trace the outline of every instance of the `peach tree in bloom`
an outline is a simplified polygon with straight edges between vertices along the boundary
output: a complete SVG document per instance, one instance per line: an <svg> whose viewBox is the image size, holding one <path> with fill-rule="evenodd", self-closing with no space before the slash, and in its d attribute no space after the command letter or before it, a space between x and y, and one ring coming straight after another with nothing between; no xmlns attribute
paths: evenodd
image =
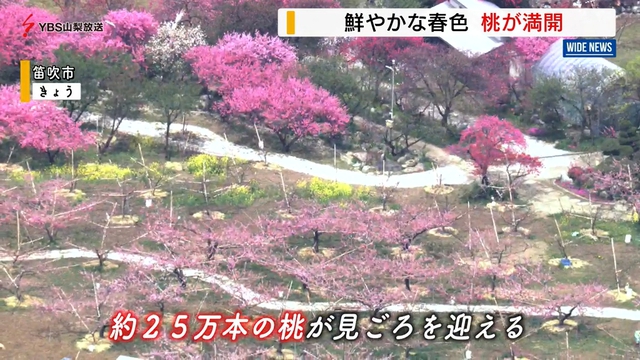
<svg viewBox="0 0 640 360"><path fill-rule="evenodd" d="M131 54L134 60L139 63L143 63L145 54L144 50L146 44L149 40L156 32L158 28L158 23L151 14L139 11L116 10L108 13L103 19L104 28L102 32L91 32L86 35L82 34L71 38L68 42L69 46L88 56L104 55L105 51L125 52Z"/></svg>
<svg viewBox="0 0 640 360"><path fill-rule="evenodd" d="M0 28L0 67L11 66L17 66L20 60L30 59L35 61L52 60L55 58L53 53L66 38L66 34L62 33L49 33L40 31L37 22L57 22L59 17L45 10L37 8L28 7L15 3L0 7L0 20L3 24ZM23 36L26 28L23 23L31 13L33 16L29 19L37 24L30 30L27 37Z"/></svg>
<svg viewBox="0 0 640 360"><path fill-rule="evenodd" d="M270 83L254 87L242 87L235 90L224 100L232 114L243 116L249 121L263 126L275 133L281 143L283 151L289 152L293 144L306 137L325 135L336 135L343 132L350 120L347 110L338 99L325 90L317 87L308 80L294 78L282 79L274 78Z"/></svg>
<svg viewBox="0 0 640 360"><path fill-rule="evenodd" d="M52 164L59 153L86 148L94 143L94 136L80 129L80 125L72 120L64 109L58 107L54 101L33 101L26 103L21 102L18 86L0 86L0 95L3 100L0 104L0 140L9 139L23 148L31 148L47 154L49 160Z"/></svg>
<svg viewBox="0 0 640 360"><path fill-rule="evenodd" d="M253 36L248 34L227 34L213 46L198 46L186 53L184 58L192 67L194 73L201 82L210 89L214 90L223 95L239 87L262 85L268 83L275 77L293 70L297 65L297 58L295 49L277 37L257 34Z"/></svg>

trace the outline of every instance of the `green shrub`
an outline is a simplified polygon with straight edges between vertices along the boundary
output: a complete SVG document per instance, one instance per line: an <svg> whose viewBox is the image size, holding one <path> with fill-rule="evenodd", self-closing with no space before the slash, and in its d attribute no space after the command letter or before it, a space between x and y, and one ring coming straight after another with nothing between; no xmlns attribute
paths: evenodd
<svg viewBox="0 0 640 360"><path fill-rule="evenodd" d="M213 204L220 206L247 207L253 204L258 199L264 195L264 193L254 182L248 186L246 185L235 185L223 193L213 198Z"/></svg>
<svg viewBox="0 0 640 360"><path fill-rule="evenodd" d="M375 190L369 187L364 186L360 186L356 188L355 187L354 196L355 198L361 201L365 202L371 200L376 195Z"/></svg>
<svg viewBox="0 0 640 360"><path fill-rule="evenodd" d="M158 139L150 136L136 135L138 136L132 136L129 142L129 146L128 147L130 152L139 152L139 149L138 144L143 151L154 148L154 147L158 146Z"/></svg>
<svg viewBox="0 0 640 360"><path fill-rule="evenodd" d="M51 166L46 169L45 173L50 176L56 178L62 177L71 176L72 170L70 165L66 165L62 166Z"/></svg>
<svg viewBox="0 0 640 360"><path fill-rule="evenodd" d="M9 176L11 180L20 182L25 181L30 181L30 176L32 176L34 181L41 179L44 176L41 172L33 170L30 172L26 170L22 169L17 169L10 172Z"/></svg>
<svg viewBox="0 0 640 360"><path fill-rule="evenodd" d="M632 146L625 145L621 145L618 150L618 155L622 157L630 157L633 153L634 155L634 150Z"/></svg>
<svg viewBox="0 0 640 360"><path fill-rule="evenodd" d="M79 179L90 180L108 180L115 179L122 180L133 177L136 173L128 167L124 168L112 163L87 163L85 164L80 164L77 169L77 176Z"/></svg>
<svg viewBox="0 0 640 360"><path fill-rule="evenodd" d="M207 177L225 177L230 161L229 157L218 157L206 154L199 154L189 158L186 163L188 172L198 178L202 178L204 174ZM205 172L203 175L203 169Z"/></svg>
<svg viewBox="0 0 640 360"><path fill-rule="evenodd" d="M600 148L604 155L617 155L620 149L620 144L618 140L619 139L611 138L607 138L601 141Z"/></svg>
<svg viewBox="0 0 640 360"><path fill-rule="evenodd" d="M301 181L297 183L297 187L303 194L320 202L327 202L337 200L345 200L351 198L354 193L354 188L350 185L317 178L313 178L309 181Z"/></svg>

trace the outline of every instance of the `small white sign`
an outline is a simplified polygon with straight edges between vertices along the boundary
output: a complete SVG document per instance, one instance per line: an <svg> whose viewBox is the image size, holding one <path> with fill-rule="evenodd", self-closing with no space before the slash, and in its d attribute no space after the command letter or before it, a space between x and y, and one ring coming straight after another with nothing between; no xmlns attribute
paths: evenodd
<svg viewBox="0 0 640 360"><path fill-rule="evenodd" d="M81 100L81 83L32 83L32 100L54 100L58 101L69 100Z"/></svg>
<svg viewBox="0 0 640 360"><path fill-rule="evenodd" d="M632 234L628 234L625 236L625 240L624 240L627 244L631 243L632 236L630 235Z"/></svg>
<svg viewBox="0 0 640 360"><path fill-rule="evenodd" d="M148 198L146 199L145 200L145 205L147 208L151 207L153 203L152 198Z"/></svg>

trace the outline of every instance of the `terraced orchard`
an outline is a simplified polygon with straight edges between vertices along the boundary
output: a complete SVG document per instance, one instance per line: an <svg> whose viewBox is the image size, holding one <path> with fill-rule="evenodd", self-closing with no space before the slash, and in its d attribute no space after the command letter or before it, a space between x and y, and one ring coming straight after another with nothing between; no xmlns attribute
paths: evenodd
<svg viewBox="0 0 640 360"><path fill-rule="evenodd" d="M622 309L601 313L591 307L633 303L635 295L625 296L626 270L638 264L622 249L617 252L621 286L619 294L614 280L601 275L612 274L610 244L584 240L572 245L568 218L560 217L556 231L546 232L557 220L543 218L526 220L514 232L510 217L524 217L525 207L468 205L458 200L467 188L451 186L445 191L426 189L369 188L326 181L235 159L195 154L170 162L163 161L153 145L137 151L127 146L110 156L117 161L85 162L84 155L75 155L73 164L35 169L28 165L5 167L2 194L2 321L19 324L21 331L0 331L7 356L66 356L81 349L87 358L110 358L123 354L170 358L179 353L216 353L226 358L253 357L343 356L349 358L377 358L405 356L446 357L460 355L460 345L446 340L449 326L466 326L448 317L449 312L469 312L471 337L491 318L496 339L467 342L466 348L482 358L500 356L512 351L518 356L543 356L562 349L568 337L574 356L594 351L593 338L605 349L631 354L612 339L629 342L633 321L597 317L638 317ZM301 310L307 331L312 320L334 314L333 329L318 339L292 343L279 341L279 332L261 342L249 336L234 343L221 336L214 342L171 341L163 339L153 342L110 342L108 325L113 314L124 308L141 316L152 311L162 315L166 333L171 330L178 312L192 313L190 328L194 333L199 327L195 314L218 313L228 318L238 311L253 319L249 331L260 316L283 317ZM357 313L354 342L330 340L340 333L340 311ZM410 313L415 334L400 342L394 340L404 328L393 333L405 313ZM507 337L510 320L521 313L524 332L514 340ZM563 236L573 267L562 269L557 258L566 258L554 242ZM428 340L426 325L431 312L436 312L442 327L434 331L435 339ZM367 333L385 332L382 340L371 340ZM372 319L386 316L389 320L377 325ZM593 258L592 252L601 249L600 258ZM26 341L37 345L24 349ZM118 141L135 141L125 137Z"/></svg>

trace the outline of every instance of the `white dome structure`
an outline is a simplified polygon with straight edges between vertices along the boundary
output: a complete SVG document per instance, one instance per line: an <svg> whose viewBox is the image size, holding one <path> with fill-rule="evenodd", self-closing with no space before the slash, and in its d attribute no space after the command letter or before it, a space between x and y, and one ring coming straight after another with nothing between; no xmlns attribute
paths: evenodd
<svg viewBox="0 0 640 360"><path fill-rule="evenodd" d="M585 58L563 58L563 39L559 39L551 45L547 51L533 68L534 76L550 76L559 77L567 79L579 69L588 70L594 70L606 72L611 72L612 75L617 76L622 75L625 70L604 58L593 57Z"/></svg>

